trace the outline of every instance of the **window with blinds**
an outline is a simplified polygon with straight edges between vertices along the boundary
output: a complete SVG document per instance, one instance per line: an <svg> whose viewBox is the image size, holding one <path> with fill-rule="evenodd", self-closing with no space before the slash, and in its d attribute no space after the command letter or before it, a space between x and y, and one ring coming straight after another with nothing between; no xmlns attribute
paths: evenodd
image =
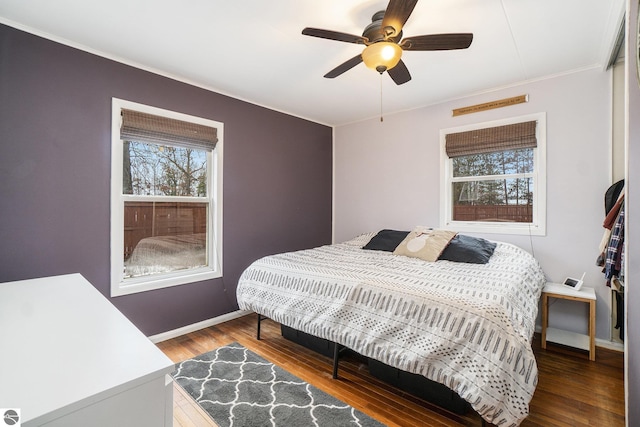
<svg viewBox="0 0 640 427"><path fill-rule="evenodd" d="M520 233L545 234L545 185L544 172L545 114L530 116L460 128L442 130L441 135L444 170L442 194L442 221L446 227L470 231L506 233Z"/></svg>
<svg viewBox="0 0 640 427"><path fill-rule="evenodd" d="M121 100L113 99L112 136L112 295L121 295L203 280L221 276L221 206L216 203L221 200L222 156L221 143L222 123Z"/></svg>

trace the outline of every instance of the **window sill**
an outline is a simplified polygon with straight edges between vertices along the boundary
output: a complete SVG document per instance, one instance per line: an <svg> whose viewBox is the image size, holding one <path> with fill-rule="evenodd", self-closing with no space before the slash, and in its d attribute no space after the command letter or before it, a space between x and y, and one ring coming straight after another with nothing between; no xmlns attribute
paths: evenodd
<svg viewBox="0 0 640 427"><path fill-rule="evenodd" d="M171 287L208 280L214 279L223 277L221 272L209 269L201 269L192 271L188 273L183 272L151 277L142 277L126 279L118 283L112 284L111 295L113 297L121 296Z"/></svg>
<svg viewBox="0 0 640 427"><path fill-rule="evenodd" d="M503 222L497 223L475 222L467 221L445 221L442 227L460 232L482 233L495 234L528 235L541 236L545 236L546 232L545 227L535 224L525 224L505 223Z"/></svg>

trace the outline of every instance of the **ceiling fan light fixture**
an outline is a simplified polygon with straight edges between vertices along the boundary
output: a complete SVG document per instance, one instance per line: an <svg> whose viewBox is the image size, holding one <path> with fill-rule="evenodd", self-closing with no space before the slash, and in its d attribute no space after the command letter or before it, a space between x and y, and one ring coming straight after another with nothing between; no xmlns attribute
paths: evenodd
<svg viewBox="0 0 640 427"><path fill-rule="evenodd" d="M363 61L367 67L375 70L381 73L396 66L400 60L402 55L402 49L398 44L391 42L387 42L381 41L367 46L363 51L361 55Z"/></svg>

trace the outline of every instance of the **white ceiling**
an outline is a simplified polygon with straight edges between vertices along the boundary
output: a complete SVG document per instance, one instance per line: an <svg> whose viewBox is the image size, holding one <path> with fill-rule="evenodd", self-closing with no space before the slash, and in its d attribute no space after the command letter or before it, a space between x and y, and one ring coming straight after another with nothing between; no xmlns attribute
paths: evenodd
<svg viewBox="0 0 640 427"><path fill-rule="evenodd" d="M403 60L413 76L410 82L397 87L387 75L381 76L361 64L334 79L323 79L324 74L361 51L363 46L304 36L300 30L308 26L360 35L375 12L387 8L387 0L110 0L0 0L0 22L113 59L273 109L329 125L340 125L380 115L381 101L385 114L429 105L484 91L581 69L606 66L624 11L625 0L420 0L403 29L405 36L453 32L472 32L475 39L468 50L403 53Z"/></svg>

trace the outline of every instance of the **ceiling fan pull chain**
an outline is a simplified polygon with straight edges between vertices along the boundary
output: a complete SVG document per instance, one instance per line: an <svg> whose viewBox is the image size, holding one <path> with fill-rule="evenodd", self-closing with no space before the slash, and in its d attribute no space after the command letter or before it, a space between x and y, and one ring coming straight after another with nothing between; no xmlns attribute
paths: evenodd
<svg viewBox="0 0 640 427"><path fill-rule="evenodd" d="M383 118L382 95L382 73L380 73L380 122L383 122Z"/></svg>

